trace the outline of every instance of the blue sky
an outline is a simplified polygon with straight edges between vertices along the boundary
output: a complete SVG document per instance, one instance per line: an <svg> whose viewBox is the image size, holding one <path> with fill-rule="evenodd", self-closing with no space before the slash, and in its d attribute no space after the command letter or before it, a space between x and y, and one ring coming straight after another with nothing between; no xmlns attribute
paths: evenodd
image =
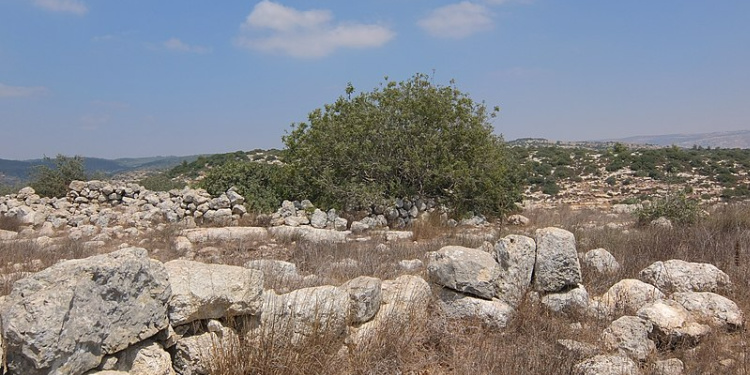
<svg viewBox="0 0 750 375"><path fill-rule="evenodd" d="M492 125L507 139L538 137L560 140L588 140L648 134L687 133L750 129L750 0L712 0L609 1L595 0L481 0L459 1L394 0L256 1L57 0L1 0L0 5L0 158L24 159L61 154L114 158L161 155L181 155L282 147L281 138L291 123L305 120L308 112L336 99L350 81L359 91L369 91L386 77L401 81L417 73L434 74L435 83L448 84L451 79L474 99L502 109Z"/></svg>

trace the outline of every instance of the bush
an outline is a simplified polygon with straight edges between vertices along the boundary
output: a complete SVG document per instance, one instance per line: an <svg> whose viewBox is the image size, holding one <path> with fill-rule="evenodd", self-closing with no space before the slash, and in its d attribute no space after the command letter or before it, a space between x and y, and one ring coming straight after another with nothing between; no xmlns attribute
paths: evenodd
<svg viewBox="0 0 750 375"><path fill-rule="evenodd" d="M168 177L166 173L159 173L145 178L139 181L139 185L140 185L149 190L154 191L168 191L174 189L181 189L186 185L183 183L174 181Z"/></svg>
<svg viewBox="0 0 750 375"><path fill-rule="evenodd" d="M703 215L697 200L687 198L683 191L676 196L653 200L651 206L642 208L636 211L639 225L645 225L660 217L664 217L670 220L673 224L680 225L695 224Z"/></svg>
<svg viewBox="0 0 750 375"><path fill-rule="evenodd" d="M289 178L285 174L284 167L270 164L251 162L229 162L223 165L212 168L203 180L199 183L200 187L204 188L211 194L215 196L225 192L232 187L246 199L245 205L250 212L259 213L273 212L279 207L283 197L293 194Z"/></svg>
<svg viewBox="0 0 750 375"><path fill-rule="evenodd" d="M87 180L82 157L78 156L70 157L58 154L54 161L48 157L44 158L45 163L54 165L54 168L44 164L34 167L32 174L32 181L30 185L39 196L54 197L64 197L67 193L70 182L74 180Z"/></svg>
<svg viewBox="0 0 750 375"><path fill-rule="evenodd" d="M310 113L307 123L293 124L291 132L282 139L287 147L283 160L307 183L303 195L320 205L354 210L393 198L418 196L437 199L460 215L470 211L491 215L502 214L512 209L520 198L521 177L511 154L500 137L494 135L488 120L495 112L489 113L484 104L475 102L455 88L433 85L426 75L418 74L407 81L398 83L388 80L378 88L352 97L353 87L347 86L347 96Z"/></svg>

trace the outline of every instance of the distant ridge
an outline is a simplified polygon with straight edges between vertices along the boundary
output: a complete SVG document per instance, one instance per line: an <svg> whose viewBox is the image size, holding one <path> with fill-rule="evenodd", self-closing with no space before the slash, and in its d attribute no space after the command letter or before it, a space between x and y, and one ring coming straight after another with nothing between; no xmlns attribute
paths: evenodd
<svg viewBox="0 0 750 375"><path fill-rule="evenodd" d="M729 131L705 133L687 134L647 135L605 140L633 144L646 144L664 146L674 145L687 148L694 146L710 147L715 148L733 148L750 149L750 130L740 130L738 131Z"/></svg>

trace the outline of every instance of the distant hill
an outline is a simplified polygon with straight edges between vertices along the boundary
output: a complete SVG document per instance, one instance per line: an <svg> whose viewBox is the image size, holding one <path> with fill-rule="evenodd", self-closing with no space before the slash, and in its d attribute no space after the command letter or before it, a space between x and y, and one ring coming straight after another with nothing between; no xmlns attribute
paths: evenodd
<svg viewBox="0 0 750 375"><path fill-rule="evenodd" d="M695 145L704 147L721 148L731 148L750 149L750 130L741 130L739 131L731 131L691 134L675 134L644 136L637 136L608 140L619 142L633 144L647 144L663 146L669 146L674 145L687 148L691 147Z"/></svg>
<svg viewBox="0 0 750 375"><path fill-rule="evenodd" d="M171 168L178 165L184 161L191 162L197 159L199 155L192 155L188 156L163 156L136 158L105 159L84 157L84 168L88 173L99 172L110 175L126 172L141 170L163 170ZM48 162L43 159L23 160L14 160L0 159L0 183L13 184L24 182L29 180L32 171L35 166L42 165L54 166L54 162Z"/></svg>

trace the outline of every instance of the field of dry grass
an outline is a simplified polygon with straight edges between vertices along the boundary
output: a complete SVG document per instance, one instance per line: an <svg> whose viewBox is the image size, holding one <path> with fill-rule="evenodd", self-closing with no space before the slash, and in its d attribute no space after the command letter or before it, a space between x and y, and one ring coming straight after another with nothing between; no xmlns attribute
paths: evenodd
<svg viewBox="0 0 750 375"><path fill-rule="evenodd" d="M652 227L633 227L633 216L607 214L603 212L562 208L524 212L532 221L528 227L495 226L468 230L443 227L436 219L413 227L415 241L386 242L378 235L345 244L314 244L298 241L274 242L214 243L210 252L195 254L196 260L239 265L253 259L272 258L295 263L301 275L318 275L303 281L267 278L265 287L281 290L328 284L338 285L357 276L371 276L391 280L403 273L427 277L423 268L410 272L396 266L401 259L419 259L426 263L425 253L450 244L478 247L486 240L499 238L508 234L532 234L536 228L555 226L569 230L576 235L578 252L604 247L623 265L617 274L603 276L589 269L583 268L584 284L592 296L600 295L616 282L625 278L637 278L638 272L655 261L673 259L715 264L731 277L735 287L727 294L745 313L750 310L750 205L736 204L714 208L707 217L696 224L669 230ZM600 334L609 322L583 316L554 315L527 299L522 303L513 322L505 330L494 330L477 321L454 321L440 315L437 308L430 308L426 319L392 327L376 337L365 347L342 347L340 341L323 335L315 336L303 345L276 346L269 341L243 339L231 348L216 348L212 374L219 375L280 374L569 374L579 358L559 346L556 340L571 339L596 344ZM641 365L644 375L653 373L650 366L658 359L678 358L685 362L686 374L750 374L746 333L744 329L710 337L696 348L666 348ZM53 264L59 260L85 257L95 253L74 241L64 241L51 248L31 241L12 244L0 241L0 264L3 276L0 294L7 294L15 279ZM181 256L171 245L179 228L167 227L130 244L148 248L153 257L164 261ZM1 222L3 228L18 229L15 223ZM242 330L244 322L226 322Z"/></svg>

